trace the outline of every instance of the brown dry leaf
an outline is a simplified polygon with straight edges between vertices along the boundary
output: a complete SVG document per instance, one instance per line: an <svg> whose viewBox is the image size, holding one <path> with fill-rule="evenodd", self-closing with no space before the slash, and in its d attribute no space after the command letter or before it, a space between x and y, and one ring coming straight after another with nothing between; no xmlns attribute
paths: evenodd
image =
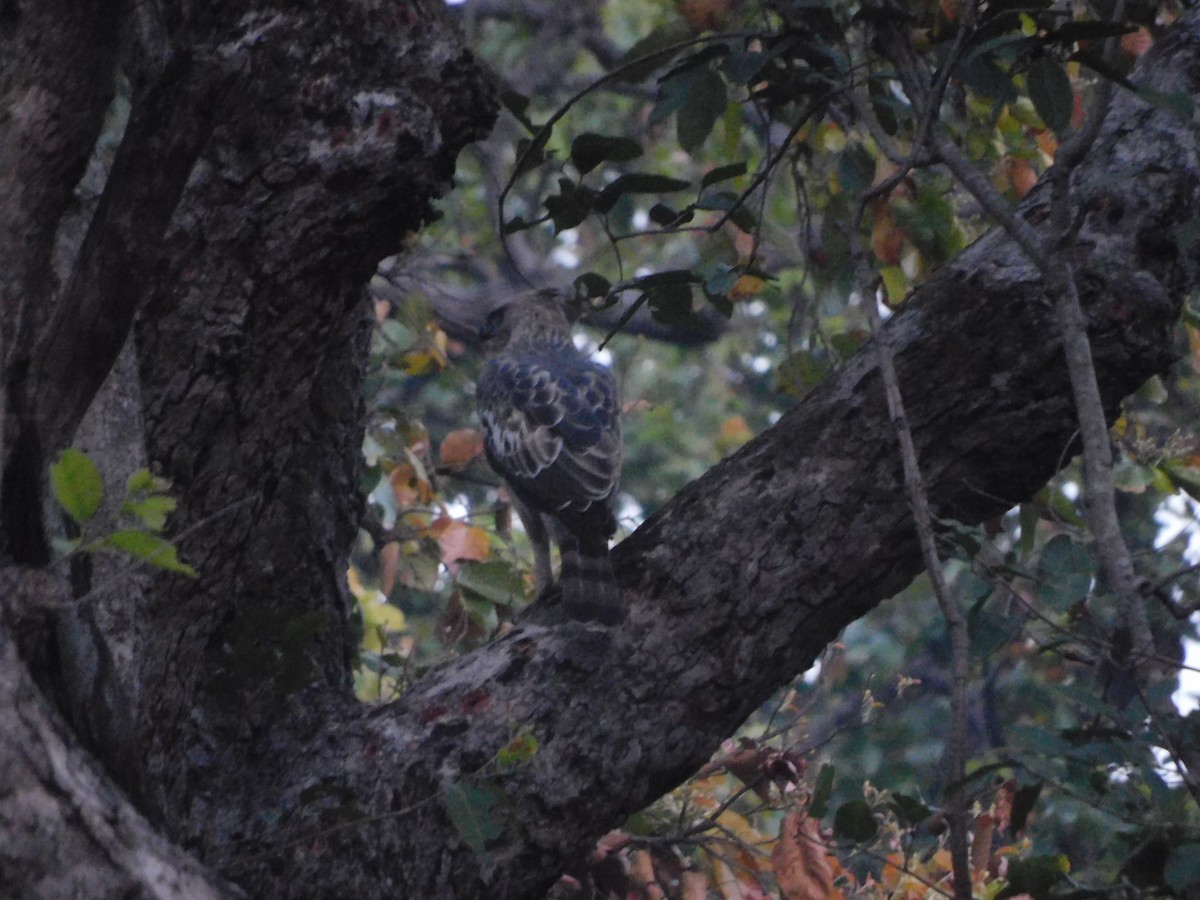
<svg viewBox="0 0 1200 900"><path fill-rule="evenodd" d="M456 471L463 469L483 453L484 449L482 434L477 429L458 429L448 433L441 443L439 450L439 458L443 466L451 470Z"/></svg>
<svg viewBox="0 0 1200 900"><path fill-rule="evenodd" d="M719 859L714 862L714 880L721 897L725 900L768 900L768 896L756 881L741 877L735 873L734 869L723 860Z"/></svg>
<svg viewBox="0 0 1200 900"><path fill-rule="evenodd" d="M880 204L875 207L872 225L871 242L873 253L884 266L900 265L905 237L903 230L898 227L889 207Z"/></svg>
<svg viewBox="0 0 1200 900"><path fill-rule="evenodd" d="M834 893L833 874L824 843L819 834L819 823L801 810L793 810L785 818L781 826L779 837L772 851L772 864L781 895L788 900L825 900Z"/></svg>
<svg viewBox="0 0 1200 900"><path fill-rule="evenodd" d="M614 854L618 853L630 844L630 836L619 828L609 832L597 840L595 848L592 852L590 862L594 864Z"/></svg>
<svg viewBox="0 0 1200 900"><path fill-rule="evenodd" d="M684 872L681 881L680 897L684 900L708 900L709 880L702 872L690 870Z"/></svg>
<svg viewBox="0 0 1200 900"><path fill-rule="evenodd" d="M648 851L639 849L632 852L629 856L628 875L632 883L642 889L643 895L648 900L661 900L665 895L662 888L658 885L652 857Z"/></svg>
<svg viewBox="0 0 1200 900"><path fill-rule="evenodd" d="M485 561L489 554L489 541L487 532L481 528L473 526L442 516L431 524L430 530L438 539L441 561L453 570L454 564L461 560Z"/></svg>
<svg viewBox="0 0 1200 900"><path fill-rule="evenodd" d="M1012 803L1015 797L1017 786L1015 779L1010 778L1003 782L998 788L992 807L992 814L996 827L1003 831L1010 827L1012 808Z"/></svg>
<svg viewBox="0 0 1200 900"><path fill-rule="evenodd" d="M676 7L681 16L697 31L714 30L723 30L728 26L730 10L732 6L732 0L679 0Z"/></svg>
<svg viewBox="0 0 1200 900"><path fill-rule="evenodd" d="M401 544L396 541L391 541L383 546L379 551L380 579L380 590L386 596L390 594L395 583L401 552Z"/></svg>
<svg viewBox="0 0 1200 900"><path fill-rule="evenodd" d="M995 825L995 818L989 813L983 813L976 818L975 829L972 841L971 852L971 870L973 879L979 880L987 870L991 854L993 833Z"/></svg>
<svg viewBox="0 0 1200 900"><path fill-rule="evenodd" d="M1030 191L1037 182L1038 178L1037 174L1029 162L1020 159L1010 158L1008 164L1008 175L1017 197L1022 198Z"/></svg>

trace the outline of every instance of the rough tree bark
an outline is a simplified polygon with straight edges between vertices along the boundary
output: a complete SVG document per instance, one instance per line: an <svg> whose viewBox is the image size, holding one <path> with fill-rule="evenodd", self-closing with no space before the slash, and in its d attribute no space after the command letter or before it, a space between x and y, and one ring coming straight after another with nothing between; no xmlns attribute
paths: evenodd
<svg viewBox="0 0 1200 900"><path fill-rule="evenodd" d="M150 30L169 48L138 94L187 127L167 141L136 107L107 191L144 190L145 217L116 193L94 222L73 278L56 300L141 309L136 331L142 410L151 464L174 481L183 501L175 525L199 579L159 576L138 610L132 693L138 755L118 777L167 835L253 896L536 897L601 833L692 773L757 704L806 667L839 630L904 585L921 567L893 436L870 347L769 430L678 495L617 549L616 563L631 615L619 629L555 623L555 609L538 608L510 634L424 679L396 704L364 709L348 693L344 568L360 502L356 483L365 309L361 291L374 263L427 214L427 201L448 181L455 153L489 118L486 81L446 31L417 4L361 2L274 12L168 9ZM991 233L943 268L887 325L923 470L937 514L977 523L1036 491L1071 447L1075 424L1052 311L1034 270L1001 234ZM1121 97L1094 152L1077 174L1081 230L1074 246L1104 398L1112 414L1122 397L1171 363L1171 330L1184 294L1197 285L1195 254L1172 237L1200 204L1200 143L1192 125L1128 96ZM101 796L142 826L119 837L180 877L205 877L158 839L72 748L71 758L90 778L55 787L44 764L70 742L0 635L0 734L23 735L0 746L0 829L12 832L41 814L81 838L94 826L49 804L26 811L8 788L22 777L81 808ZM32 385L5 369L10 437L36 427L30 462L40 471L77 421L100 366L63 376L62 357L34 358ZM1141 65L1160 92L1200 89L1200 16L1190 14ZM46 631L27 569L8 570L4 623L44 672ZM461 841L446 812L446 790L467 787L490 799L496 834L480 855ZM0 842L0 889L35 892L51 870L52 851ZM15 509L5 481L7 561L42 567L45 546L15 533L18 524L41 519L41 507ZM153 895L159 888L113 854L80 840L78 854ZM491 761L519 727L538 737L537 754L502 771ZM1042 224L1046 202L1036 189L1021 208L1032 225ZM146 186L135 176L162 153L170 164ZM28 422L29 397L57 424ZM32 709L42 726L11 732Z"/></svg>

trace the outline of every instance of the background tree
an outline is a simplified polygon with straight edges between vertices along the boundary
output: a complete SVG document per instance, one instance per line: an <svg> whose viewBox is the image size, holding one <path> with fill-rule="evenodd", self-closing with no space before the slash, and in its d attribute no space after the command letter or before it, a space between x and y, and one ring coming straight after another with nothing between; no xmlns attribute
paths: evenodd
<svg viewBox="0 0 1200 900"><path fill-rule="evenodd" d="M655 877L670 891L778 889L791 897L918 878L951 889L942 843L957 857L955 888L1044 892L1062 876L1053 849L1105 884L1188 890L1194 822L1188 727L1167 704L1195 575L1181 567L1182 545L1129 566L1102 528L1104 460L1089 452L1086 518L1063 479L1025 504L1074 452L1078 405L1091 449L1123 398L1173 361L1171 330L1196 279L1189 230L1198 182L1191 118L1197 23L1186 16L1164 32L1130 85L1116 50L1088 46L1126 29L1085 15L947 4L916 11L766 5L741 22L719 4L657 8L627 3L490 23L487 4L464 10L478 45L520 56L519 35L570 34L610 76L615 113L642 126L603 134L601 108L581 126L506 96L528 143L507 164L493 143L453 215L468 218L471 197L502 198L511 256L436 259L442 324L463 335L495 300L494 276L533 275L529 261L593 257L579 295L598 307L624 289L630 328L695 343L723 330L696 308L738 313L725 341L692 351L612 345L631 397L679 380L708 408L692 420L662 395L629 455L667 460L669 476L629 485L651 514L614 557L631 616L620 629L557 623L552 603L525 611L502 637L469 650L523 603L503 527L494 539L463 518L496 499L432 474L431 440L415 419L415 374L434 401L427 422L455 407L457 391L429 380L459 349L403 296L431 270L402 257L374 279L376 335L362 293L374 265L425 219L459 148L487 127L493 89L432 10L416 5L293 11L141 5L118 22L98 12L12 8L3 33L5 227L4 542L3 720L5 873L16 893L232 891L160 838L99 773L106 771L161 831L253 895L536 896L606 831L702 767L706 777L607 840L603 865L575 875L601 890ZM1119 428L1123 526L1134 548L1152 546L1165 497L1191 485L1189 434L1168 439L1193 377L1182 368L1127 406ZM739 746L709 761L717 746L849 625L903 586L930 562L952 639L915 642L905 696L865 729L844 726L874 708L865 650L920 636L919 585L824 663L821 677L842 699L797 682ZM713 456L770 427L668 501L666 493L700 467L655 443L691 420ZM1023 193L1057 147L1061 172L1010 213L962 157L965 146L1012 195ZM1120 839L1097 855L1054 814L1068 804ZM355 634L343 579L363 486L370 494L350 581L365 633ZM1004 869L1040 784L1041 847ZM1111 99L1063 62L1069 52L1127 88ZM836 748L841 772L801 777L817 743ZM443 469L463 469L474 451L464 433L440 446ZM408 687L396 702L364 708L348 690L354 661L362 695ZM898 309L868 345L877 281ZM168 569L154 577L95 551L121 549ZM1174 12L1138 8L1148 44ZM366 472L360 464L363 383L370 398ZM48 36L89 49L71 69ZM850 856L826 856L823 815ZM741 378L702 378L695 353ZM514 165L533 188L487 180ZM429 651L429 609L450 649ZM1088 315L1085 341L1066 301L1077 296ZM71 437L101 465L69 453L50 465ZM921 736L899 752L893 736L916 727ZM1172 756L1165 780L1151 748Z"/></svg>

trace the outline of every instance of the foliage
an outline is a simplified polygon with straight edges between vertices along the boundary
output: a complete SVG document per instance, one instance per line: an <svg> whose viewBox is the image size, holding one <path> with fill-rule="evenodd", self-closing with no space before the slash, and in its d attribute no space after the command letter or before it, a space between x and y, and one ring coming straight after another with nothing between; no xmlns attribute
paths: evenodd
<svg viewBox="0 0 1200 900"><path fill-rule="evenodd" d="M140 469L131 474L126 483L126 491L118 510L118 524L129 526L103 532L102 528L111 527L111 523L103 523L98 529L95 518L105 500L101 474L93 461L84 453L68 448L62 452L50 470L51 493L79 530L79 536L56 541L56 547L63 555L79 552L113 552L127 555L143 563L194 577L197 573L191 566L179 560L175 544L163 536L169 515L176 507L176 502L169 494L170 482L152 475L147 469Z"/></svg>
<svg viewBox="0 0 1200 900"><path fill-rule="evenodd" d="M865 206L858 237L849 233L859 201L905 161L920 124L891 67L863 38L877 7L836 2L750 3L609 1L604 35L623 49L615 66L604 71L580 49L564 76L528 95L506 93L509 115L484 154L459 169L460 186L438 226L419 237L406 262L408 289L398 296L378 285L365 483L371 502L350 578L364 628L359 688L362 697L389 699L424 669L501 631L530 599L529 551L470 425L472 352L432 322L439 289L497 288L511 259L550 259L593 312L616 306L594 341L645 314L670 327L707 314L729 320L721 339L697 349L618 333L604 350L626 387L625 527L631 528L677 489L768 425L864 344L872 325L855 276L857 240L892 306L992 223L943 169L922 164ZM1197 713L1164 716L1162 698L1144 696L1120 666L1122 635L1111 590L1099 575L1074 461L1033 499L979 528L942 521L938 535L945 569L971 631L970 747L971 857L976 897L1182 895L1200 885L1192 851L1200 839L1200 820L1172 748L1197 741ZM943 803L950 647L926 577L854 625L813 671L784 690L696 777L598 844L588 876L597 891L633 896L919 897L947 891L950 877ZM986 4L973 30L965 34L960 2L914 4L905 28L931 68L957 53L940 118L1008 199L1026 195L1082 116L1101 77L1126 86L1127 71L1176 11L1170 3L1142 5L1128 24L1042 2ZM1193 426L1200 401L1200 314L1190 311L1178 333L1183 359L1172 374L1130 398L1114 431L1121 524L1149 586L1148 611L1161 660L1156 692L1172 694L1200 600L1193 547L1200 490L1200 442ZM535 79L537 34L518 19L475 21L474 45L514 82ZM466 840L483 853L504 806L485 784L447 794L448 811ZM1113 63L1100 56L1100 42L1115 35L1123 49ZM1190 98L1142 94L1187 114Z"/></svg>

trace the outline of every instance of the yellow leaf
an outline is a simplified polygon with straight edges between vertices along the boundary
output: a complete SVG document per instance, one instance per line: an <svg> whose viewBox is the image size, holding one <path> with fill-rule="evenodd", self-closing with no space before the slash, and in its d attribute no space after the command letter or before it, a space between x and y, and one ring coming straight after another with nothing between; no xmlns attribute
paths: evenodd
<svg viewBox="0 0 1200 900"><path fill-rule="evenodd" d="M410 351L402 355L397 363L397 367L406 374L414 376L420 376L434 374L441 371L446 362L445 358L431 347L426 349Z"/></svg>
<svg viewBox="0 0 1200 900"><path fill-rule="evenodd" d="M406 507L430 502L432 495L432 489L430 483L419 475L415 466L409 462L398 464L389 475L389 479L397 504L402 507Z"/></svg>
<svg viewBox="0 0 1200 900"><path fill-rule="evenodd" d="M765 279L752 275L747 274L740 277L729 292L728 299L732 302L737 302L760 295L766 284Z"/></svg>
<svg viewBox="0 0 1200 900"><path fill-rule="evenodd" d="M905 298L909 288L909 280L902 267L898 265L890 265L881 269L880 274L887 296L889 306L898 306Z"/></svg>

